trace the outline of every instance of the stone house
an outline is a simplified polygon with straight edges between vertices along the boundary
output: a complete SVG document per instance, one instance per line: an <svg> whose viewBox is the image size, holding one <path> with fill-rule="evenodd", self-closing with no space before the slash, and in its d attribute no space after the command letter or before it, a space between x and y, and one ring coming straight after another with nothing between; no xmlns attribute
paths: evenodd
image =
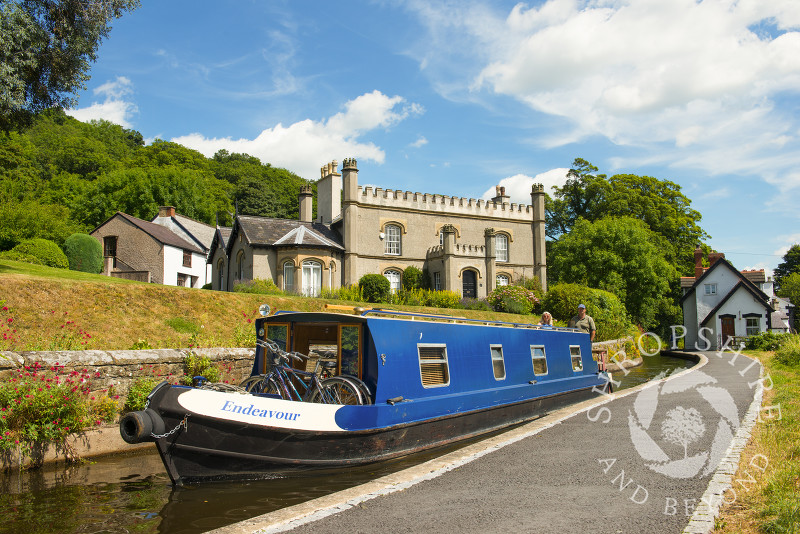
<svg viewBox="0 0 800 534"><path fill-rule="evenodd" d="M235 280L272 279L280 289L317 295L320 288L355 284L364 274L377 273L388 277L393 291L400 288L403 271L411 266L428 270L433 288L460 292L464 297L483 298L497 286L536 276L546 284L544 193L542 185L533 185L530 205L511 203L503 188L497 187L495 197L489 201L359 186L356 159L345 159L340 174L336 161L324 166L317 184L317 219L312 222L312 189L304 188L300 195L299 221L238 216L230 230L218 229L208 260L213 269L213 289L230 290Z"/></svg>
<svg viewBox="0 0 800 534"><path fill-rule="evenodd" d="M89 234L100 241L104 252L104 275L160 284L200 288L206 284L206 253L198 244L184 239L164 225L142 220L121 212L117 212Z"/></svg>
<svg viewBox="0 0 800 534"><path fill-rule="evenodd" d="M709 268L702 267L702 251L699 247L694 251L695 277L681 277L682 296L681 303L686 331L684 342L686 347L709 346L708 350L719 350L727 345L733 348L732 339L754 335L768 331L783 331L783 325L772 325L775 311L772 281L767 278L763 270L738 271L725 258L724 254L716 252L709 253Z"/></svg>

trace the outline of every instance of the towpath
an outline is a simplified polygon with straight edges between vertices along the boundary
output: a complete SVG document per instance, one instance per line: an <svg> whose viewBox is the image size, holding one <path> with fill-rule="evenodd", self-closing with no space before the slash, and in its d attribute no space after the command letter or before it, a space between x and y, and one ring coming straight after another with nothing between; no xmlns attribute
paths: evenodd
<svg viewBox="0 0 800 534"><path fill-rule="evenodd" d="M706 532L714 526L703 500L714 503L736 467L737 456L758 413L772 415L766 407L761 407L760 365L740 354L704 352L698 365L659 381L553 413L541 419L434 460L351 489L219 529L218 534L253 532L333 533L506 532L661 533ZM751 468L753 478L761 475L766 458ZM725 500L735 499L734 493L727 491Z"/></svg>

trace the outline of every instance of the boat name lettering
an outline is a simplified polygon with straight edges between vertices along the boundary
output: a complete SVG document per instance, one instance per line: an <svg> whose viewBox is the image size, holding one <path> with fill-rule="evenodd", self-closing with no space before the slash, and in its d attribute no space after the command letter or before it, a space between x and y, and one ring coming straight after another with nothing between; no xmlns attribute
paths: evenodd
<svg viewBox="0 0 800 534"><path fill-rule="evenodd" d="M259 417L279 419L283 419L289 421L295 421L300 415L300 413L293 413L281 411L262 409L255 408L253 404L245 407L244 405L238 405L232 401L227 400L223 406L221 411L228 411L245 415L250 415L255 417Z"/></svg>

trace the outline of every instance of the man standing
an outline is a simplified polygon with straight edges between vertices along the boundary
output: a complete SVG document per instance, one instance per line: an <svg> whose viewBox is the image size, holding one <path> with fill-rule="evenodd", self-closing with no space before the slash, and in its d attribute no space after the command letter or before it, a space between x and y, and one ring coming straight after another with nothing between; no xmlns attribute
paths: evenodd
<svg viewBox="0 0 800 534"><path fill-rule="evenodd" d="M570 320L569 325L570 327L578 329L590 335L590 341L594 340L596 329L595 323L592 317L586 314L586 306L583 304L579 304L578 309L578 314Z"/></svg>

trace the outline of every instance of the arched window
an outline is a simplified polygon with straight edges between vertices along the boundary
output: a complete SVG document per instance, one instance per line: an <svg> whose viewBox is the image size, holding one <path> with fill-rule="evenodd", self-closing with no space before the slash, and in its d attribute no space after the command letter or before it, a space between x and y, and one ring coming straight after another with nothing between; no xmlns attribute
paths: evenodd
<svg viewBox="0 0 800 534"><path fill-rule="evenodd" d="M241 281L244 279L244 270L245 256L244 251L240 250L237 255L236 266L236 277L235 275L236 280Z"/></svg>
<svg viewBox="0 0 800 534"><path fill-rule="evenodd" d="M217 276L218 290L223 291L226 289L224 285L224 259L220 258L218 262L217 267Z"/></svg>
<svg viewBox="0 0 800 534"><path fill-rule="evenodd" d="M508 237L504 234L498 234L495 236L496 244L496 261L501 262L508 262L509 257L508 250Z"/></svg>
<svg viewBox="0 0 800 534"><path fill-rule="evenodd" d="M498 274L496 277L496 286L499 287L504 286L508 286L509 284L509 277L506 275L502 274Z"/></svg>
<svg viewBox="0 0 800 534"><path fill-rule="evenodd" d="M303 262L302 267L302 291L304 296L318 296L321 290L322 274L322 267L320 263L315 261L308 260Z"/></svg>
<svg viewBox="0 0 800 534"><path fill-rule="evenodd" d="M401 255L401 230L399 226L395 225L385 225L385 254L397 255Z"/></svg>
<svg viewBox="0 0 800 534"><path fill-rule="evenodd" d="M389 280L391 293L393 294L401 289L401 283L402 275L400 271L396 270L387 270L383 275Z"/></svg>
<svg viewBox="0 0 800 534"><path fill-rule="evenodd" d="M283 264L283 290L288 293L294 292L294 277L295 267L293 262L288 261Z"/></svg>

